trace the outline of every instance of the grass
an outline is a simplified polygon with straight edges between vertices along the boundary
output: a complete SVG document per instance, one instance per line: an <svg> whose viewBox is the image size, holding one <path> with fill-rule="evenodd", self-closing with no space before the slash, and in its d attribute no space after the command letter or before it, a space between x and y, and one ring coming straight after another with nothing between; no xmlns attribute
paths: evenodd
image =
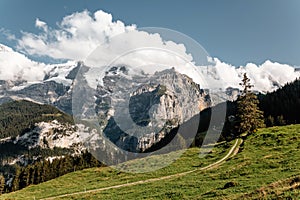
<svg viewBox="0 0 300 200"><path fill-rule="evenodd" d="M275 127L266 129L262 129L247 138L242 145L238 154L218 167L207 171L196 171L185 176L137 185L91 193L88 193L66 197L58 199L176 199L273 199L278 197L284 199L289 198L296 199L300 197L300 156L299 152L300 146L300 125L292 125L283 127ZM195 148L188 149L180 158L167 167L150 173L124 173L111 168L95 168L74 172L42 184L32 186L16 192L0 196L0 199L38 199L63 194L82 191L110 186L178 173L195 169L208 165L222 158L228 151L233 142L221 144L214 148L212 153L204 158L199 158L199 149ZM156 164L162 159L172 159L172 155L165 155L161 156L156 156L135 162L137 168L152 167L149 163Z"/></svg>

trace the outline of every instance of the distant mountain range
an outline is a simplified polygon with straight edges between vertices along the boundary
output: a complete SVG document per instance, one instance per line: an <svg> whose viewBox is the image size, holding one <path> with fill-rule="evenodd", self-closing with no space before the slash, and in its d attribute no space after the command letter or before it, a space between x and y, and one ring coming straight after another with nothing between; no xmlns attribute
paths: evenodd
<svg viewBox="0 0 300 200"><path fill-rule="evenodd" d="M0 104L16 100L27 100L39 104L52 105L66 113L72 115L76 118L84 119L94 117L99 117L101 127L100 131L114 143L123 149L135 152L143 151L160 141L168 132L196 115L199 111L227 100L235 100L239 93L239 89L235 87L219 88L215 88L211 90L195 83L195 81L172 68L158 72L152 75L146 74L142 71L133 71L129 66L113 66L106 69L102 76L94 74L91 78L84 73L92 69L92 68L79 61L72 61L62 64L45 64L36 62L31 60L22 54L14 51L9 47L0 44ZM201 69L207 74L207 79L213 83L212 79L217 81L222 79L222 74L218 74L215 68L210 67ZM88 83L97 81L93 79L100 79L98 87L92 88ZM281 87L280 83L269 77L274 87ZM125 112L131 121L123 121L121 120ZM147 133L136 134L142 130L146 130L148 128ZM127 98L125 94L130 94L128 101L121 102ZM152 130L148 127L156 127L158 130ZM155 118L163 119L154 123ZM5 68L5 65L10 66L10 68ZM124 132L132 132L129 135ZM123 112L117 113L118 109ZM167 122L168 127L164 126ZM131 124L137 124L137 127Z"/></svg>
<svg viewBox="0 0 300 200"><path fill-rule="evenodd" d="M69 114L73 114L72 103L77 104L76 99L81 100L88 100L78 106L79 111L85 118L89 118L93 114L100 117L101 131L114 143L123 149L135 152L143 151L160 141L172 129L177 127L191 118L201 110L211 106L211 101L207 91L202 89L188 77L172 69L159 72L151 76L137 71L135 75L126 74L130 69L123 66L109 68L103 79L103 86L99 85L96 89L91 87L86 83L83 87L84 91L90 91L90 99L83 99L80 92L76 90L75 97L72 102L74 87L77 89L79 84L75 84L76 75L79 70L89 70L89 67L85 66L83 62L69 62L65 64L51 65L45 66L44 77L40 80L27 80L21 75L11 80L0 80L0 102L1 104L18 100L26 100L37 104L52 105L64 112ZM111 113L116 113L116 110L112 102L118 99L125 99L125 95L130 91L131 98L128 105L123 105L123 109L129 106L129 117L139 125L131 130L136 133L144 127L156 127L155 131L133 136L130 136L124 133L133 127L122 130L116 123L117 116ZM33 145L46 146L41 142L35 141L36 137L41 139L42 135L46 132L43 127L56 127L55 130L63 125L55 121L48 122L40 121L26 132L19 132L17 140L4 140L18 144L23 143L28 148ZM13 54L19 58L19 54L6 47L2 46L0 51ZM59 146L50 141L46 141L51 146ZM150 121L156 118L162 119L156 122ZM52 138L57 133L52 131ZM27 58L21 56L23 60ZM68 129L66 125L65 132ZM39 137L35 136L40 133Z"/></svg>

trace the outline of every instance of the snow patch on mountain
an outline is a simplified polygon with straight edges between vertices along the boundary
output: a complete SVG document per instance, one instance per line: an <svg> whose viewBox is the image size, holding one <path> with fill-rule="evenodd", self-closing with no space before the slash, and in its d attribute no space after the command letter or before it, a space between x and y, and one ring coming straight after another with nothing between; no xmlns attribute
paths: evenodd
<svg viewBox="0 0 300 200"><path fill-rule="evenodd" d="M45 81L54 81L58 83L61 83L65 85L70 86L71 85L73 80L67 78L70 72L76 67L77 67L77 62L73 61L68 61L67 63L61 64L47 65L45 68L45 70L47 78Z"/></svg>
<svg viewBox="0 0 300 200"><path fill-rule="evenodd" d="M46 64L33 61L24 55L15 51L7 46L0 44L0 93L2 102L6 102L6 98L21 99L27 99L35 102L52 104L71 114L71 107L70 103L72 98L72 86L76 77L79 68L86 65L86 63L73 61L69 61L61 64ZM228 88L240 89L239 83L242 77L243 73L247 73L252 82L255 91L264 93L276 90L285 84L294 80L300 76L299 68L295 68L291 66L274 62L268 61L260 65L256 65L250 63L245 66L236 67L223 62L216 58L209 58L210 66L195 66L191 63L179 64L175 67L177 71L190 77L204 89L209 89L209 92L213 97L214 93L224 96L224 100L228 99L224 94ZM119 75L125 76L128 80L140 73L153 74L157 71L161 71L165 69L171 69L173 66L145 65L129 66L124 64L129 70L125 73L113 72L108 71L111 66L87 66L88 70L85 74L85 78L89 86L94 89L99 85L103 85L103 78L111 73L119 73Z"/></svg>
<svg viewBox="0 0 300 200"><path fill-rule="evenodd" d="M26 146L30 149L38 147L44 148L48 148L52 149L56 147L70 149L74 150L74 153L79 153L86 149L82 143L90 136L89 130L83 125L76 125L78 126L67 124L63 124L55 120L51 122L43 122L37 123L34 129L20 136L17 136L13 143L22 145Z"/></svg>

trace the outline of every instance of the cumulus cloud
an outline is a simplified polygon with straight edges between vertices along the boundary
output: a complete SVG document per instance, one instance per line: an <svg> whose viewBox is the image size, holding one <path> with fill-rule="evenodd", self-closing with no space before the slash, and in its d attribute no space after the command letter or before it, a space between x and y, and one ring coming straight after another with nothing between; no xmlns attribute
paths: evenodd
<svg viewBox="0 0 300 200"><path fill-rule="evenodd" d="M171 51L181 57L188 62L192 62L193 58L191 55L186 53L186 49L184 45L175 43L171 41L164 41L159 34L151 34L144 31L138 31L135 25L126 25L120 21L113 21L112 15L99 10L92 14L87 11L80 12L64 17L62 21L58 23L58 29L49 29L46 23L36 18L36 27L42 29L41 34L24 33L22 38L18 42L18 48L23 51L32 55L49 56L55 59L85 60L97 47L97 55L95 56L97 63L92 65L105 65L127 52L134 50L130 58L126 58L127 64L143 65L149 63L160 63L174 66L178 64L178 58L170 59ZM146 51L137 51L141 48L148 49L147 53ZM164 54L161 50L165 50ZM149 50L152 47L152 51Z"/></svg>
<svg viewBox="0 0 300 200"><path fill-rule="evenodd" d="M15 52L10 48L3 45L0 45L0 80L17 80L19 79L26 80L30 82L34 81L43 80L45 74L44 71L46 65L42 63L35 62L31 60L25 56L19 53Z"/></svg>
<svg viewBox="0 0 300 200"><path fill-rule="evenodd" d="M87 11L80 12L64 17L62 21L58 23L58 29L49 28L46 23L37 19L36 26L41 29L41 33L37 34L27 33L23 33L23 37L18 41L18 48L24 52L32 55L47 56L58 59L85 60L88 65L96 67L105 67L113 61L117 60L114 64L121 64L142 67L144 71L150 70L152 73L158 69L174 67L182 69L180 71L192 77L195 81L200 83L202 78L196 74L191 67L194 58L187 52L185 45L176 43L172 41L166 41L157 33L150 33L138 30L135 25L126 25L120 21L113 21L112 15L99 10L92 14Z"/></svg>
<svg viewBox="0 0 300 200"><path fill-rule="evenodd" d="M129 67L134 71L139 71L141 70L147 73L152 74L159 71L173 67L178 71L189 76L196 82L204 85L204 79L201 75L201 73L197 73L196 66L194 65L193 58L190 54L186 53L186 47L182 44L177 44L171 41L164 41L159 34L151 34L144 31L132 30L111 38L107 45L99 45L97 48L84 62L89 66L97 67L98 73L104 76L104 72L108 66L124 65ZM95 69L88 74L90 77L95 74ZM95 87L95 81L92 87Z"/></svg>
<svg viewBox="0 0 300 200"><path fill-rule="evenodd" d="M225 88L229 87L240 88L239 84L241 81L243 74L246 73L251 80L251 82L254 86L254 90L262 92L266 92L275 90L282 86L288 82L294 81L295 79L300 77L300 72L297 72L294 67L288 65L270 61L268 60L260 65L249 63L245 66L236 67L229 64L223 62L216 58L210 58L213 66L210 66L203 71L204 67L202 70L204 74L205 73L209 76L208 81L212 78L211 83L211 87L215 87ZM217 80L218 83L212 81Z"/></svg>
<svg viewBox="0 0 300 200"><path fill-rule="evenodd" d="M22 37L18 41L18 49L30 55L47 56L56 59L83 60L90 66L96 67L98 70L90 70L91 76L103 72L106 66L112 63L133 66L150 72L168 67L174 67L179 71L193 78L195 82L200 83L203 88L217 88L238 87L243 73L247 73L258 91L271 91L299 77L299 72L295 72L294 68L284 64L268 61L260 65L250 63L245 66L236 67L223 62L216 58L209 58L210 66L199 66L194 62L193 55L187 53L186 45L176 43L172 41L165 41L160 35L138 30L136 25L127 25L120 21L114 21L112 15L101 10L94 13L86 11L74 13L63 18L58 24L56 29L49 27L46 22L36 19L35 26L40 29L40 33L36 34L25 32ZM99 77L94 77L94 79L99 79Z"/></svg>
<svg viewBox="0 0 300 200"><path fill-rule="evenodd" d="M18 42L18 48L27 53L32 55L47 56L58 59L63 59L82 60L88 56L99 44L103 44L113 36L130 30L135 29L135 25L127 26L121 21L112 21L112 15L102 11L98 11L91 15L87 10L82 12L78 12L64 17L62 21L58 23L58 29L53 29L47 28L47 24L37 19L36 22L36 27L42 28L42 32L39 34L35 34L24 32L22 37Z"/></svg>

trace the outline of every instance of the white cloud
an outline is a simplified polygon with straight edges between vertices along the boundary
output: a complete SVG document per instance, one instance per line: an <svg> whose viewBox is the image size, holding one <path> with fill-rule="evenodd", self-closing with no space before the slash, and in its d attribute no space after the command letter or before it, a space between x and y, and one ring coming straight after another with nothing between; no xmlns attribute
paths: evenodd
<svg viewBox="0 0 300 200"><path fill-rule="evenodd" d="M48 56L57 59L83 60L98 47L98 49L101 49L101 54L97 57L101 57L102 61L99 59L100 62L108 62L128 51L138 48L153 48L162 49L174 52L188 61L192 61L193 60L192 56L186 53L186 47L182 44L177 44L171 41L164 41L159 34L150 34L144 31L137 30L135 25L126 26L122 21L113 21L112 15L104 12L100 10L91 15L88 11L78 12L65 17L58 24L58 29L54 29L48 28L46 23L36 18L36 27L42 28L41 34L35 34L24 32L22 37L18 42L18 48L23 51L31 55ZM160 56L161 52L156 55L152 55L161 61L168 58L165 56ZM168 62L164 61L167 65L172 65L169 58Z"/></svg>
<svg viewBox="0 0 300 200"><path fill-rule="evenodd" d="M276 62L272 62L268 60L260 65L249 63L245 66L236 67L229 64L223 62L216 58L211 58L213 65L210 69L203 71L215 80L219 80L216 82L210 81L212 88L217 87L225 88L230 87L240 88L239 84L241 81L243 74L246 73L251 80L251 82L254 86L254 90L262 92L272 91L278 88L278 86L282 86L289 82L293 81L300 76L300 72L296 72L294 67L285 64L281 64Z"/></svg>
<svg viewBox="0 0 300 200"><path fill-rule="evenodd" d="M42 21L37 18L35 24L36 27L39 28L43 29L45 31L49 30L48 29L47 24L46 23Z"/></svg>
<svg viewBox="0 0 300 200"><path fill-rule="evenodd" d="M58 29L49 28L46 23L36 19L36 27L43 29L40 34L24 33L22 38L18 42L19 49L31 55L48 56L57 59L83 60L93 52L97 47L97 51L85 63L89 65L100 67L106 66L117 58L119 58L115 64L123 64L133 66L144 67L147 65L149 70L153 72L157 69L163 66L174 67L193 78L200 83L200 77L195 74L193 69L186 68L191 67L193 58L190 54L186 53L186 47L182 44L178 44L171 41L164 41L159 34L151 34L144 31L138 31L135 25L126 26L122 21L113 21L112 15L104 12L100 10L92 14L87 11L80 12L64 17L62 21L58 23ZM122 54L130 52L130 53L120 58Z"/></svg>
<svg viewBox="0 0 300 200"><path fill-rule="evenodd" d="M293 67L286 65L267 61L259 66L254 64L250 63L245 66L236 67L223 62L216 58L209 58L208 62L213 62L213 66L203 67L195 66L192 55L188 54L185 46L171 41L164 41L159 34L151 34L144 31L137 30L136 25L126 25L120 21L114 21L112 15L104 12L100 10L93 13L86 11L74 13L63 18L56 29L47 26L46 22L36 19L36 27L42 30L40 34L24 33L22 37L18 42L18 48L28 54L42 56L48 56L56 59L85 60L88 55L89 57L86 61L87 64L98 68L98 72L103 72L103 67L109 64L113 61L117 64L129 65L135 67L139 67L153 72L159 68L170 67L176 67L177 70L193 78L195 82L199 82L203 88L215 88L239 87L239 83L244 72L246 71L258 91L270 91L277 88L276 84L281 86L288 82L292 81L299 76L299 72L295 72ZM96 70L91 70L92 74Z"/></svg>
<svg viewBox="0 0 300 200"><path fill-rule="evenodd" d="M58 29L53 29L47 28L47 24L37 19L36 24L37 28L42 28L42 32L40 34L24 33L22 38L18 42L18 48L23 51L29 54L42 56L46 55L58 59L63 59L82 60L88 56L97 46L105 42L115 35L134 29L136 29L134 25L130 26L126 26L122 21L112 21L112 15L101 11L97 11L92 15L87 11L83 11L72 14L68 16L64 17L62 21L58 23Z"/></svg>
<svg viewBox="0 0 300 200"><path fill-rule="evenodd" d="M186 53L186 49L184 45L175 43L171 41L164 41L159 34L150 34L146 32L137 30L132 30L110 38L108 45L99 45L97 48L85 61L86 65L97 67L99 72L104 71L107 66L116 65L124 65L129 66L135 70L142 69L144 72L152 74L157 71L173 67L178 71L187 75L194 79L198 83L205 84L200 74L195 71L196 66L193 63L193 57L189 54ZM95 71L91 71L91 77Z"/></svg>
<svg viewBox="0 0 300 200"><path fill-rule="evenodd" d="M15 35L10 32L9 30L2 28L0 28L0 33L4 35L7 39L11 41L12 40L14 40L15 42L16 38Z"/></svg>
<svg viewBox="0 0 300 200"><path fill-rule="evenodd" d="M29 81L30 82L34 81L43 80L45 73L44 74L44 69L46 65L44 64L32 61L25 56L19 53L15 52L10 48L0 44L0 80L16 80L20 79Z"/></svg>

